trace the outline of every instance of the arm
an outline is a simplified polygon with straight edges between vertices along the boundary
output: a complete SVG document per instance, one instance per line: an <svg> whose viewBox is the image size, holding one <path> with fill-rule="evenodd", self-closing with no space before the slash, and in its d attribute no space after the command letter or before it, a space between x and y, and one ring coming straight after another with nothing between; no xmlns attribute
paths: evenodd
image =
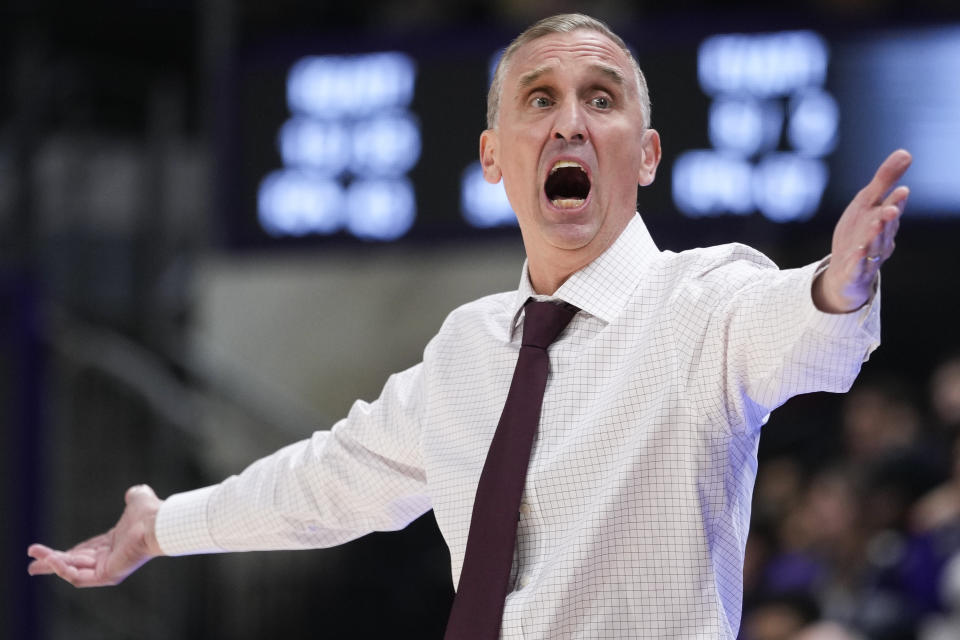
<svg viewBox="0 0 960 640"><path fill-rule="evenodd" d="M430 508L419 453L419 414L422 385L421 364L391 377L377 402L356 402L349 415L329 432L317 432L310 439L289 445L217 485L160 500L147 486L134 487L127 492L127 507L115 528L63 552L32 544L27 553L35 559L28 570L31 575L55 574L76 586L97 586L117 584L154 556L241 550L311 548L333 546L373 531L399 529Z"/></svg>
<svg viewBox="0 0 960 640"><path fill-rule="evenodd" d="M702 378L699 385L721 384L725 403L703 409L737 431L759 427L768 413L794 395L815 391L843 392L849 388L870 352L879 344L879 297L874 298L879 265L892 254L894 237L908 190L903 186L884 196L909 167L910 154L899 150L886 159L869 185L859 192L841 216L833 235L833 254L828 260L799 269L776 270L773 264L745 247L712 258L689 291L685 291L681 304L717 308L703 333L680 334L693 358L689 369ZM694 311L681 308L678 317L692 317Z"/></svg>
<svg viewBox="0 0 960 640"><path fill-rule="evenodd" d="M156 516L162 502L148 485L139 485L129 489L125 496L126 506L117 524L107 532L80 543L67 551L57 551L40 544L31 545L28 549L28 555L34 559L27 568L30 575L55 574L77 587L105 586L118 584L150 559L164 554L156 540L155 527Z"/></svg>
<svg viewBox="0 0 960 640"><path fill-rule="evenodd" d="M356 401L346 417L328 431L317 431L308 439L286 446L217 485L168 497L158 515L156 529L159 546L169 555L235 551L322 548L338 545L374 531L396 530L403 527L430 508L420 451L420 413L423 390L423 365L390 376L379 398L373 402Z"/></svg>

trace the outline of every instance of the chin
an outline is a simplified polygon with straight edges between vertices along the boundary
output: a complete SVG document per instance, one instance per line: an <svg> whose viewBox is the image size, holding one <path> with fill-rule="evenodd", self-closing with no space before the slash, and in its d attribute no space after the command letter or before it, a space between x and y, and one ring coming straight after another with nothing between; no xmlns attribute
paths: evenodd
<svg viewBox="0 0 960 640"><path fill-rule="evenodd" d="M580 222L574 221L544 223L541 227L542 234L549 244L557 249L569 251L581 250L591 244L598 235L600 228L591 221Z"/></svg>

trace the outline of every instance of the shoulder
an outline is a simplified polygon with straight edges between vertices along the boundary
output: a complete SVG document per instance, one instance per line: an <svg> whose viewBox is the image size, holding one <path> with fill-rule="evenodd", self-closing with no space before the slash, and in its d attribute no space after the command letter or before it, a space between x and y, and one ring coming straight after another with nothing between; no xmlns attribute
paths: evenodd
<svg viewBox="0 0 960 640"><path fill-rule="evenodd" d="M761 276L766 273L773 274L779 271L777 265L769 258L758 250L740 243L730 243L709 247L692 249L677 253L667 251L662 253L661 268L674 274L678 278L691 282L726 281L732 284L745 278L749 279Z"/></svg>
<svg viewBox="0 0 960 640"><path fill-rule="evenodd" d="M449 313L442 326L456 326L463 323L471 323L491 317L501 316L505 313L509 313L516 295L515 291L491 294L463 304L457 307Z"/></svg>
<svg viewBox="0 0 960 640"><path fill-rule="evenodd" d="M498 336L503 334L508 336L514 313L513 305L516 295L515 291L493 294L468 302L457 307L448 314L437 334L431 342L432 347L442 349L454 342L461 344L474 340L487 339L492 335Z"/></svg>
<svg viewBox="0 0 960 640"><path fill-rule="evenodd" d="M769 258L758 250L740 243L730 243L711 247L690 249L679 253L664 252L670 267L682 271L686 276L695 278L707 276L717 270L746 270L750 271L759 270L777 269L777 265Z"/></svg>
<svg viewBox="0 0 960 640"><path fill-rule="evenodd" d="M663 252L659 267L670 282L671 297L675 302L712 300L719 304L740 290L775 278L781 272L772 260L756 249L739 243L732 243L710 247L690 249L679 253Z"/></svg>

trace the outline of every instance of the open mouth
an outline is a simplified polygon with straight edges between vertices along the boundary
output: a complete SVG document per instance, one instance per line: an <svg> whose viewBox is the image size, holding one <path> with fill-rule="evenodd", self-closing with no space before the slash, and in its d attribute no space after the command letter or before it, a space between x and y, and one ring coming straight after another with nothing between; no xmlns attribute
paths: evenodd
<svg viewBox="0 0 960 640"><path fill-rule="evenodd" d="M591 185L589 177L581 165L573 161L558 161L552 168L546 180L544 187L545 194L554 206L563 209L573 209L582 206L590 192Z"/></svg>

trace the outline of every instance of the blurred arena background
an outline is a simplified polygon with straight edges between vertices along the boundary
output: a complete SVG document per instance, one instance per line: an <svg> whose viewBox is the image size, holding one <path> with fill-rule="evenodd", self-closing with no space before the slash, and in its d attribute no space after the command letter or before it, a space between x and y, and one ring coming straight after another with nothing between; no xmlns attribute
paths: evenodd
<svg viewBox="0 0 960 640"><path fill-rule="evenodd" d="M65 546L112 526L128 486L146 481L162 496L220 480L280 446L332 425L356 398L374 399L388 374L412 365L447 313L462 302L515 286L524 255L501 192L475 179L476 139L484 126L486 82L498 51L527 24L552 13L581 10L607 21L632 46L648 78L665 155L656 183L639 193L639 208L661 248L675 250L736 240L757 246L784 267L800 266L828 253L832 223L887 152L904 145L916 156L906 182L913 189L892 260L883 272L884 340L850 394L799 396L774 413L764 432L745 575L744 640L832 639L941 640L960 639L960 337L957 332L960 211L960 7L955 0L802 0L782 6L746 1L673 0L574 2L559 0L364 0L346 3L236 0L59 3L9 0L0 7L0 389L2 633L15 640L441 637L452 595L447 553L430 513L399 533L376 533L337 549L155 560L119 588L80 592L54 579L27 579L25 547L34 540Z"/></svg>

